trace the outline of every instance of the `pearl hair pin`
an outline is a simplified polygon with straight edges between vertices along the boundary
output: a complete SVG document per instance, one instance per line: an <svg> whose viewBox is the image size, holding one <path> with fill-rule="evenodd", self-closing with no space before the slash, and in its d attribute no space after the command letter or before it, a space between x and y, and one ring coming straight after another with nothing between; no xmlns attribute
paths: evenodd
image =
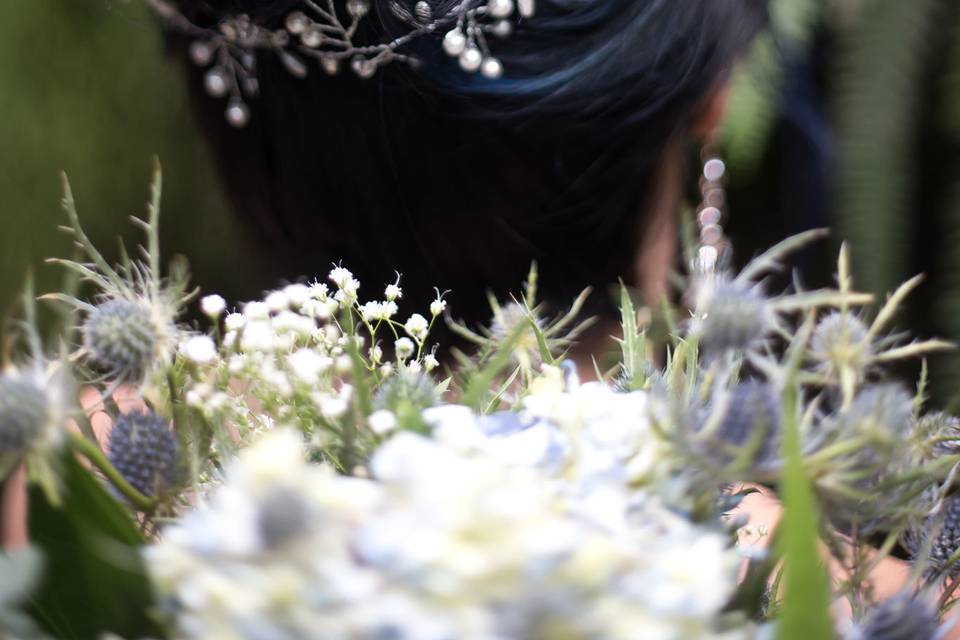
<svg viewBox="0 0 960 640"><path fill-rule="evenodd" d="M281 28L268 28L255 23L245 14L227 17L213 28L202 27L193 23L182 14L173 0L144 0L171 28L192 38L188 54L194 64L208 69L204 79L205 90L212 98L226 98L225 119L238 129L249 123L250 111L247 100L259 94L256 65L258 49L273 52L293 76L303 78L309 73L308 62L315 61L324 73L336 76L344 66L360 78L370 78L382 67L393 62L416 64L417 60L402 51L411 41L425 35L445 32L442 42L443 51L457 60L464 71L495 79L503 75L503 64L491 52L487 36L503 39L510 36L517 21L534 15L535 0L462 0L438 15L434 10L437 0L385 0L384 4L393 16L410 27L410 31L386 43L365 44L356 42L358 27L371 10L371 0L348 0L339 11L334 0L303 0L301 6L287 15Z"/></svg>

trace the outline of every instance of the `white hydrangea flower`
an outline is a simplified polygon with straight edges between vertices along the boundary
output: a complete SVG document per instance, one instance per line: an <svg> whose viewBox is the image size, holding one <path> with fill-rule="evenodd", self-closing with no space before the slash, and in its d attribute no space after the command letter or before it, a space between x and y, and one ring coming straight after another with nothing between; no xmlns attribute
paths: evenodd
<svg viewBox="0 0 960 640"><path fill-rule="evenodd" d="M566 469L580 457L580 445L606 438L592 433L590 420L628 411L624 406L587 412L579 406L591 393L593 401L611 400L601 389L560 391L579 412L562 427L534 416L508 413L479 418L467 407L441 406L423 412L434 439L402 431L388 438L369 462L373 480L340 476L322 465L307 464L300 436L277 430L241 454L209 501L169 528L161 541L147 551L148 564L159 591L176 603L177 630L182 637L297 637L368 638L382 635L429 640L545 637L546 632L606 640L719 638L714 625L737 585L738 556L720 533L698 527L664 506L656 493L632 486L623 474L609 474L585 486ZM367 418L372 431L383 434L395 429L396 416L380 410ZM726 639L754 637L747 623L723 633ZM632 441L641 449L648 440L618 435L611 439ZM342 399L328 394L326 404ZM541 406L556 407L556 397Z"/></svg>

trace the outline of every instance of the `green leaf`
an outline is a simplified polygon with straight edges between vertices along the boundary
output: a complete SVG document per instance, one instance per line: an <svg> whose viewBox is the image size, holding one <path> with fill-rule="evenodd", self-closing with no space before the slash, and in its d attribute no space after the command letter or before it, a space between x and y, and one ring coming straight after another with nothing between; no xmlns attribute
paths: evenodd
<svg viewBox="0 0 960 640"><path fill-rule="evenodd" d="M164 637L162 631L148 613L154 601L139 550L144 542L130 514L108 494L99 481L79 463L72 453L66 453L60 462L64 492L62 505L58 508L49 502L45 493L36 486L30 488L29 515L30 534L33 544L44 554L46 570L42 585L31 600L30 613L53 636L64 639L94 639L104 632L112 632L125 637Z"/></svg>
<svg viewBox="0 0 960 640"><path fill-rule="evenodd" d="M623 372L631 391L643 388L646 382L644 374L646 363L646 346L644 333L638 330L636 311L626 286L621 283L621 319L623 336L621 341Z"/></svg>
<svg viewBox="0 0 960 640"><path fill-rule="evenodd" d="M778 546L784 559L784 582L781 613L777 626L777 640L809 640L813 638L828 640L836 637L829 612L830 592L828 579L818 549L818 516L812 490L804 470L800 450L800 439L797 418L798 391L794 384L789 384L784 394L784 429L783 452L785 463L782 480L782 494L785 510L778 533L779 541Z"/></svg>

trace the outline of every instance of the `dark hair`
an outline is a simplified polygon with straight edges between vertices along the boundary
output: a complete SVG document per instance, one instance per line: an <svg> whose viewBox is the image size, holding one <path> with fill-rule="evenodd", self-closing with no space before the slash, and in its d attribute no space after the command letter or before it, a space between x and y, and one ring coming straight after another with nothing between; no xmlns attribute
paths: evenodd
<svg viewBox="0 0 960 640"><path fill-rule="evenodd" d="M536 16L519 24L513 37L497 43L496 52L507 72L497 80L465 73L441 49L437 37L416 40L417 70L398 63L381 69L373 79L361 80L348 73L329 78L318 72L303 80L294 78L268 53L257 62L261 96L251 102L252 120L246 128L236 131L223 121L223 104L197 92L197 106L237 214L256 223L298 273L321 274L331 262L342 260L368 286L390 279L395 268L403 274L407 298L426 300L433 286L453 290L456 315L478 321L489 316L483 292L516 292L532 260L540 264L541 290L549 302L565 306L585 285L601 289L595 303L607 304L606 287L620 278L632 282L636 249L643 231L644 199L669 139L688 128L706 98L767 18L765 0L537 0ZM195 21L215 22L220 15L243 12L264 23L275 24L300 3L295 0L180 0L181 8ZM397 29L384 0L374 0L373 16L363 21L378 42ZM458 0L433 0L435 13Z"/></svg>

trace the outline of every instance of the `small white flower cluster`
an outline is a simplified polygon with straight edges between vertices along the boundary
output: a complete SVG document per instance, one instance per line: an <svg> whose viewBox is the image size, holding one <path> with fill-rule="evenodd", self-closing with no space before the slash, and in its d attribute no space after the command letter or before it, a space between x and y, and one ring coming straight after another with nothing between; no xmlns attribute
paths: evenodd
<svg viewBox="0 0 960 640"><path fill-rule="evenodd" d="M159 591L175 603L176 626L184 638L298 637L336 639L496 640L543 637L584 638L752 638L753 628L739 620L720 629L721 612L736 587L738 556L725 535L693 524L668 507L660 492L664 480L650 473L658 444L644 418L644 394L616 394L598 383L565 389L557 371L549 371L520 412L478 417L465 407L436 407L425 412L424 419L433 426L433 438L401 431L382 444L369 463L372 479L341 477L326 466L306 463L299 436L278 429L242 453L209 501L166 530L160 543L148 549L148 561Z"/></svg>
<svg viewBox="0 0 960 640"><path fill-rule="evenodd" d="M227 303L220 295L208 295L199 302L203 313L223 328L212 335L185 335L178 352L192 365L184 394L189 404L208 415L224 417L244 435L260 428L263 423L258 414L267 414L279 423L295 426L308 435L317 435L317 427L331 426L348 414L353 398L352 380L357 363L376 385L402 369L431 371L439 365L435 355L426 348L430 330L447 305L439 293L431 305L431 321L414 312L405 322L395 319L399 311L398 302L403 296L399 273L394 283L386 285L382 300L359 301L360 283L347 268L337 265L328 273L328 283L292 284L269 293L262 299L244 304L240 312L227 313ZM381 341L389 340L395 358L387 361ZM250 402L256 402L257 410L251 411Z"/></svg>

